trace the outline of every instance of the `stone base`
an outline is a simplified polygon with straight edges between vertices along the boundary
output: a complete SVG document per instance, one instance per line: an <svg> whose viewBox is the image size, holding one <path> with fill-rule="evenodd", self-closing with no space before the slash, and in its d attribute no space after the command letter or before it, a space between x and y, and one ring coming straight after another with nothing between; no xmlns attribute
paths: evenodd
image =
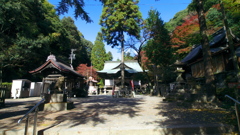
<svg viewBox="0 0 240 135"><path fill-rule="evenodd" d="M58 111L69 110L74 108L73 102L60 102L56 103L43 103L40 108L41 111Z"/></svg>
<svg viewBox="0 0 240 135"><path fill-rule="evenodd" d="M65 94L58 93L60 94L45 94L45 98L44 96L45 100L45 103L58 103L67 102L67 95Z"/></svg>

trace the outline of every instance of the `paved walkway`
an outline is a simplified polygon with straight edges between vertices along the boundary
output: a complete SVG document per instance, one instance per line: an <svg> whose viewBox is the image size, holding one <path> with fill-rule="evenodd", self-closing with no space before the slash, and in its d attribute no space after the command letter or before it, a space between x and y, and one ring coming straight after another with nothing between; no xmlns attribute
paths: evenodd
<svg viewBox="0 0 240 135"><path fill-rule="evenodd" d="M225 118L229 116L228 112L216 109L212 110L187 109L181 108L174 103L163 102L161 97L154 97L139 95L134 98L113 98L108 95L102 95L98 96L93 96L86 98L71 98L70 100L74 102L75 108L67 111L49 112L40 111L38 115L38 135L79 135L77 134L86 135L161 135L178 134L182 135L189 134L215 134L230 133L233 127L229 126L225 126L226 122ZM17 125L17 121L36 103L41 100L38 96L33 98L11 99L6 99L6 107L0 109L0 135L22 135L24 132L24 122ZM31 126L29 129L29 133L33 132ZM33 123L33 119L29 122Z"/></svg>

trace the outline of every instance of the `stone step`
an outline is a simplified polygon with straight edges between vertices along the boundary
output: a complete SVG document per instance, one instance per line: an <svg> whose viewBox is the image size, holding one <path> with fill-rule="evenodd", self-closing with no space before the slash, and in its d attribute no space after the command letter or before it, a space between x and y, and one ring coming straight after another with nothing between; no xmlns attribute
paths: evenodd
<svg viewBox="0 0 240 135"><path fill-rule="evenodd" d="M200 125L190 125L168 126L154 127L148 126L139 128L137 127L114 127L116 126L108 127L88 127L83 128L76 126L78 127L67 128L63 126L60 126L52 127L48 129L39 130L37 134L40 135L69 135L67 134L76 135L80 134L83 135L232 135L237 132L235 132L235 127L227 125L217 124L204 124ZM24 134L24 129L21 129L17 130L0 131L0 135L20 135ZM29 128L28 134L32 134L32 128Z"/></svg>

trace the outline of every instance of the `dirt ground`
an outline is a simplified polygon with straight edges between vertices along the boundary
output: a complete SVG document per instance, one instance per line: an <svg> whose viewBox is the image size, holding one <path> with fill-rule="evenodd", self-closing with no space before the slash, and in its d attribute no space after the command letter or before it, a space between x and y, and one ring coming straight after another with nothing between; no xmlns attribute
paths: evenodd
<svg viewBox="0 0 240 135"><path fill-rule="evenodd" d="M54 112L39 111L38 116L38 129L37 127L38 133L54 130L58 128L76 128L80 129L87 128L91 127L91 129L116 127L125 129L136 128L152 128L156 129L164 127L177 127L187 125L206 125L223 124L227 123L227 117L232 117L228 111L220 109L187 109L180 106L173 102L164 102L162 97L155 97L140 95L138 95L134 98L113 98L108 95L99 95L97 96L92 96L85 98L70 98L69 100L74 102L74 108L70 110ZM31 97L33 98L13 99L6 99L6 106L0 109L0 130L6 130L4 131L23 129L25 123L18 124L17 121L32 107L42 98L38 97ZM30 120L30 126L33 122L33 120Z"/></svg>

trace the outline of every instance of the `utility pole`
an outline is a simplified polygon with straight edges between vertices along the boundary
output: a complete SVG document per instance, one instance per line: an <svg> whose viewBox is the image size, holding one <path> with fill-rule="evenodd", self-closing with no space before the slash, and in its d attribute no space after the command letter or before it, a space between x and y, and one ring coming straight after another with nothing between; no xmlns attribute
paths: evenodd
<svg viewBox="0 0 240 135"><path fill-rule="evenodd" d="M72 62L74 58L75 60L75 54L73 52L77 50L75 49L71 49L71 53L69 59L71 60L70 65L73 70Z"/></svg>

